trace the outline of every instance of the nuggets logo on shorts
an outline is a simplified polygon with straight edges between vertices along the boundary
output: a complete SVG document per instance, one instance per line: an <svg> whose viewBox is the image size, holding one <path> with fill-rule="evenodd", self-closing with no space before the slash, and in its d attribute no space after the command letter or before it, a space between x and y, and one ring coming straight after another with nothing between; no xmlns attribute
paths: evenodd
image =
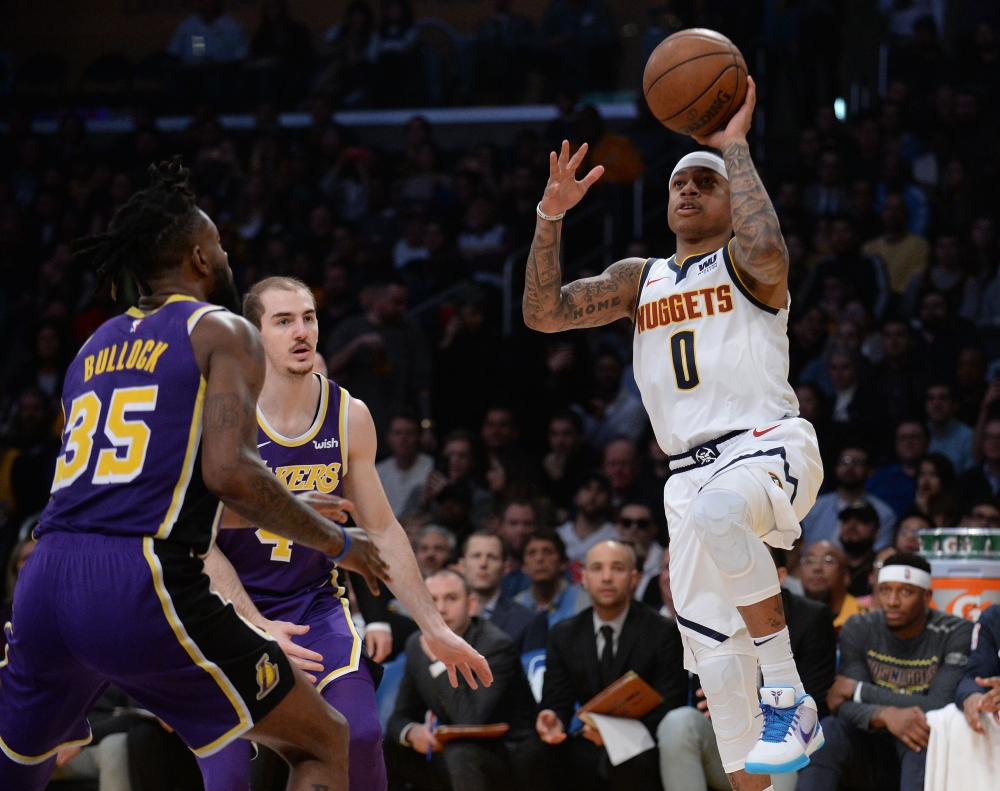
<svg viewBox="0 0 1000 791"><path fill-rule="evenodd" d="M277 686L280 678L279 669L277 664L270 662L268 653L264 653L256 665L256 678L259 689L257 696L257 700L261 700Z"/></svg>
<svg viewBox="0 0 1000 791"><path fill-rule="evenodd" d="M768 471L769 476L776 485L783 490L783 484L779 478L774 472Z"/></svg>

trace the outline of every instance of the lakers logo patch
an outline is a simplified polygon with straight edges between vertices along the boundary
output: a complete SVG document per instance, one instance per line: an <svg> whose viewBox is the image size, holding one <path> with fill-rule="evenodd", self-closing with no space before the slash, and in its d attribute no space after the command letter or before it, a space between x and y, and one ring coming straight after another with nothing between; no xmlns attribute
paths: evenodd
<svg viewBox="0 0 1000 791"><path fill-rule="evenodd" d="M280 676L278 665L269 661L269 655L265 652L256 665L256 679L259 689L257 696L257 700L261 700L275 688L278 684Z"/></svg>

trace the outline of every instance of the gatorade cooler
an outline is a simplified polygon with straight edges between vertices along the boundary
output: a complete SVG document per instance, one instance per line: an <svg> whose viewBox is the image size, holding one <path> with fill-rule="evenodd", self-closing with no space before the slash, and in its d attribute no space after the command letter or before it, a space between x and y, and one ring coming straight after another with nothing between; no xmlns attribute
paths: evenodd
<svg viewBox="0 0 1000 791"><path fill-rule="evenodd" d="M932 565L933 607L975 621L985 607L995 604L1000 605L1000 529L984 528L935 528L920 531L921 553Z"/></svg>

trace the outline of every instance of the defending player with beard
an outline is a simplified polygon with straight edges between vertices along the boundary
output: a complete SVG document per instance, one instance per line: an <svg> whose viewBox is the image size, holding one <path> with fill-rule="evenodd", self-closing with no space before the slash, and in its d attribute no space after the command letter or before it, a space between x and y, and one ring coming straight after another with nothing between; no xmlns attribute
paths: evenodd
<svg viewBox="0 0 1000 791"><path fill-rule="evenodd" d="M428 644L438 657L458 665L474 690L470 667L489 683L487 661L446 626L422 580L407 537L392 512L375 469L376 431L367 407L338 384L312 371L319 330L314 300L306 284L293 278L271 277L253 286L244 299L244 316L260 330L266 359L266 378L257 404L258 448L266 465L290 490L330 517L348 510L394 570L389 586L418 624ZM350 730L349 773L350 791L384 791L387 784L373 677L353 623L340 572L326 556L261 529L227 511L222 523L223 529L205 564L214 588L231 600L241 616L273 636L291 660L306 672L326 701L346 717ZM245 791L250 782L250 745L242 741L200 761L207 791Z"/></svg>
<svg viewBox="0 0 1000 791"><path fill-rule="evenodd" d="M752 791L769 788L768 774L786 773L804 766L823 740L813 699L805 694L793 661L776 571L765 544L790 549L823 478L814 428L798 416L798 402L788 382L788 258L776 215L751 161L746 139L756 98L752 78L744 105L725 128L697 141L723 153L697 152L681 158L671 175L668 221L677 238L677 254L666 259L624 259L600 275L562 286L558 261L562 217L604 172L599 165L578 182L575 173L586 153L586 143L571 158L568 143L550 157L550 178L539 206L535 236L527 264L523 311L527 326L546 332L603 325L624 317L634 320L633 359L636 379L659 445L669 456L671 474L663 493L671 540L670 573L677 619L684 640L686 667L698 673L705 690L724 767L734 788ZM759 717L756 672L758 662L764 678Z"/></svg>

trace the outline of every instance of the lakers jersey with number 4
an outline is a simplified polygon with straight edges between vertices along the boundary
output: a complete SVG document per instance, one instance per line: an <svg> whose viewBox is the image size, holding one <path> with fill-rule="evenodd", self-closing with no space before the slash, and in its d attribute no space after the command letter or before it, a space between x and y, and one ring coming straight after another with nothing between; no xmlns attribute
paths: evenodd
<svg viewBox="0 0 1000 791"><path fill-rule="evenodd" d="M715 252L691 256L678 263L674 258L648 260L643 268L638 293L633 350L634 375L660 447L671 456L720 436L798 415L798 401L788 381L787 309L777 309L758 300L743 283L731 257L732 242Z"/></svg>
<svg viewBox="0 0 1000 791"><path fill-rule="evenodd" d="M348 392L335 383L315 373L320 383L320 401L313 423L305 433L296 438L287 438L276 432L258 407L258 449L265 464L293 494L314 491L340 496L347 469L347 425L350 397ZM332 585L336 596L344 595L337 581L335 565L322 553L261 529L221 529L216 543L236 570L244 587L252 598L279 598Z"/></svg>

